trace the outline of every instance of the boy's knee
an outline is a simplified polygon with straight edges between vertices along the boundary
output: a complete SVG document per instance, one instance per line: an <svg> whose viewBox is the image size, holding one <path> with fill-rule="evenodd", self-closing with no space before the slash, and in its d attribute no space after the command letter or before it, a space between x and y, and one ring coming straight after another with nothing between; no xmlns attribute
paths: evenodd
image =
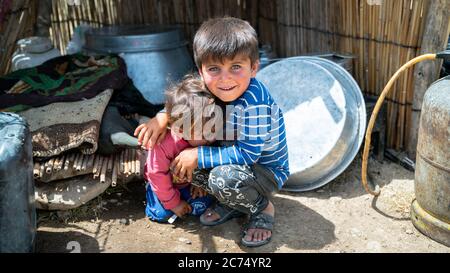
<svg viewBox="0 0 450 273"><path fill-rule="evenodd" d="M232 175L231 172L231 167L229 166L220 166L213 168L210 172L208 182L209 187L212 191L214 193L228 189L234 187L234 182L230 179Z"/></svg>
<svg viewBox="0 0 450 273"><path fill-rule="evenodd" d="M222 177L216 177L212 178L210 177L209 181L208 179L208 184L209 188L214 195L217 196L218 193L221 192L226 191L229 187L228 183L226 183L226 180Z"/></svg>
<svg viewBox="0 0 450 273"><path fill-rule="evenodd" d="M210 172L208 182L209 188L215 193L220 191L235 190L248 186L254 178L252 171L250 167L245 165L224 165L213 168Z"/></svg>

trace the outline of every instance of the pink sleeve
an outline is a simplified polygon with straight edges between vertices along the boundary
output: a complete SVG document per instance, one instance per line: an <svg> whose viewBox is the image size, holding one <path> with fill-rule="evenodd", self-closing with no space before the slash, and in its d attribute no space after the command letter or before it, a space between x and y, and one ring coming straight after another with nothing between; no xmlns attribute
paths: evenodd
<svg viewBox="0 0 450 273"><path fill-rule="evenodd" d="M156 145L153 149L149 150L145 168L145 178L150 182L152 189L165 209L169 210L175 208L180 202L180 194L179 190L175 188L172 182L172 176L169 171L170 164L177 154L177 148L175 142L169 131L160 145Z"/></svg>

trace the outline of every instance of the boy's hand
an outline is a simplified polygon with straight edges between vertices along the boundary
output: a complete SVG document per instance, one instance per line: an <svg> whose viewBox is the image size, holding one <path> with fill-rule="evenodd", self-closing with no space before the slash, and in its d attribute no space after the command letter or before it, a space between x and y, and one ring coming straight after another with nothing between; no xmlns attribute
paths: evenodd
<svg viewBox="0 0 450 273"><path fill-rule="evenodd" d="M138 144L142 146L145 149L152 149L155 145L160 143L164 138L166 134L167 130L168 121L168 117L166 113L158 113L155 117L148 121L147 123L141 124L135 129L134 136L138 136Z"/></svg>
<svg viewBox="0 0 450 273"><path fill-rule="evenodd" d="M190 188L191 194L192 199L200 198L206 196L208 193L203 188L192 185L191 186L191 190Z"/></svg>
<svg viewBox="0 0 450 273"><path fill-rule="evenodd" d="M184 179L180 178L172 173L172 183L175 184L185 184L188 182Z"/></svg>
<svg viewBox="0 0 450 273"><path fill-rule="evenodd" d="M179 217L181 217L187 214L191 213L192 209L191 207L186 201L182 200L181 199L180 203L174 208L170 210L177 215Z"/></svg>
<svg viewBox="0 0 450 273"><path fill-rule="evenodd" d="M181 179L186 178L188 182L192 182L193 171L197 168L198 162L198 148L196 147L194 148L189 148L182 151L172 162L170 167L173 174L177 176Z"/></svg>

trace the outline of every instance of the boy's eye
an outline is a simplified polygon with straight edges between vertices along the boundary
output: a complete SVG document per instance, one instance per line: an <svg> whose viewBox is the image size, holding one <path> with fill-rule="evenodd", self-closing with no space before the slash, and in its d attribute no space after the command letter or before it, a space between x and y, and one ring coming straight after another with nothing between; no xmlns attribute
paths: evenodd
<svg viewBox="0 0 450 273"><path fill-rule="evenodd" d="M217 67L212 67L208 68L208 71L211 72L218 72L219 70L219 68Z"/></svg>
<svg viewBox="0 0 450 273"><path fill-rule="evenodd" d="M242 67L239 65L233 65L232 68L232 70L238 70Z"/></svg>

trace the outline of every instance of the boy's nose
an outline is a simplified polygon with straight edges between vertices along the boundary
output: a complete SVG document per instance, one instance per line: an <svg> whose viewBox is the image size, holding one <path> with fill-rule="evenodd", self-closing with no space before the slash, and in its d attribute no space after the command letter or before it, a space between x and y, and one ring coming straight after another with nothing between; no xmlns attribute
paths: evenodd
<svg viewBox="0 0 450 273"><path fill-rule="evenodd" d="M227 79L231 78L231 73L230 73L227 71L222 71L221 75L221 79Z"/></svg>

